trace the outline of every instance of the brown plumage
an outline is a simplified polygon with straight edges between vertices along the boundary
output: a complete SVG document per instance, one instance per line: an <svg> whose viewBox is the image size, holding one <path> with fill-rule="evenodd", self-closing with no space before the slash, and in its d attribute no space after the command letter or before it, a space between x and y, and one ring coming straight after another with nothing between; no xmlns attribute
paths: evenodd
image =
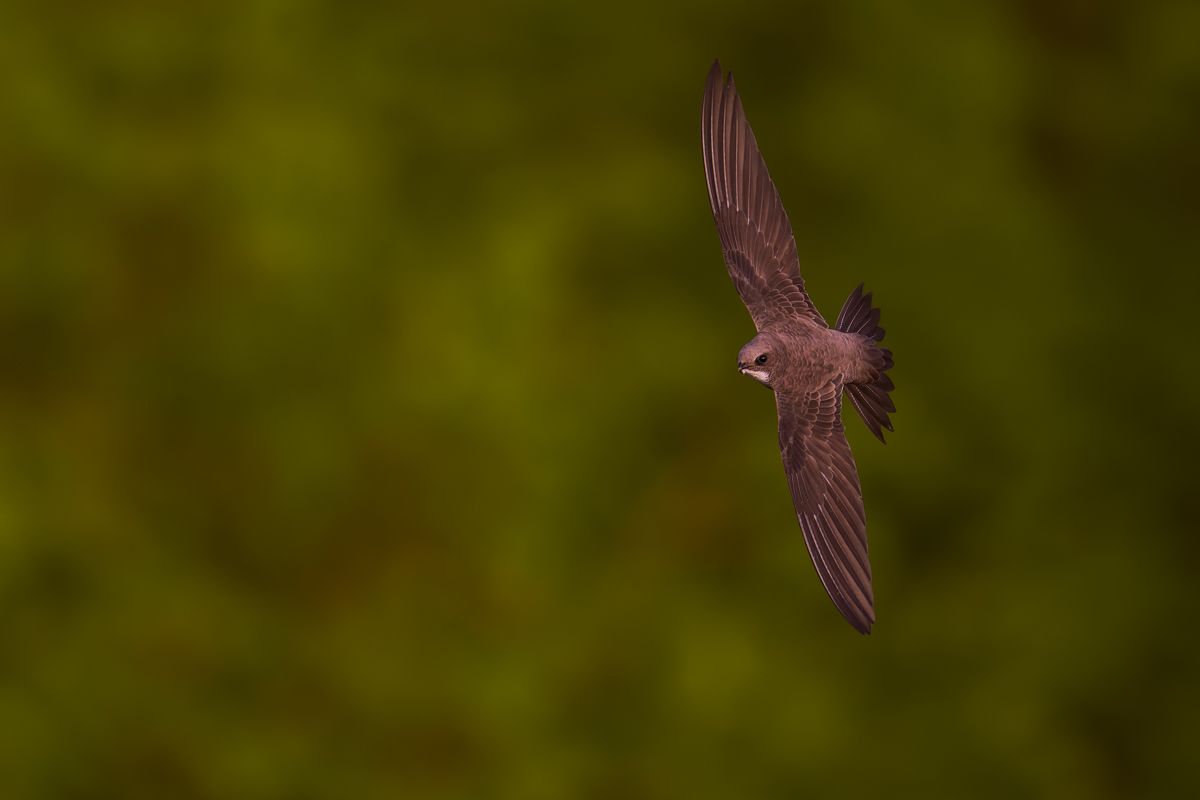
<svg viewBox="0 0 1200 800"><path fill-rule="evenodd" d="M779 425L779 441L786 475L805 542L822 583L840 612L860 632L869 633L875 617L864 508L855 463L845 436L841 416L843 389L870 430L883 441L882 429L893 430L888 414L896 410L888 394L894 387L886 372L893 365L891 352L879 345L885 331L878 325L880 313L859 285L847 300L833 329L829 327L805 291L791 226L745 116L732 77L723 82L720 64L715 61L708 77L702 112L702 145L709 196L728 271L759 333L739 352L738 370L770 387L775 393Z"/></svg>

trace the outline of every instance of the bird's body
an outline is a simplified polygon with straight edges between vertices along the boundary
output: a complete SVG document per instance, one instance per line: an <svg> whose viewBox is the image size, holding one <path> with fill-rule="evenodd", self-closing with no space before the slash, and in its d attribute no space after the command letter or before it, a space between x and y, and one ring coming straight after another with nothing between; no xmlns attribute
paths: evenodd
<svg viewBox="0 0 1200 800"><path fill-rule="evenodd" d="M732 77L722 84L720 62L715 62L707 80L702 117L702 141L709 196L729 273L759 332L738 354L738 370L772 389L776 399L781 454L798 519L819 577L838 609L857 630L867 634L876 619L860 483L842 424L841 401L845 391L871 431L883 441L882 428L892 429L888 414L895 410L888 393L894 388L886 372L892 365L892 353L878 344L885 332L878 324L879 312L859 287L849 296L833 328L827 325L805 290L790 224L745 117Z"/></svg>
<svg viewBox="0 0 1200 800"><path fill-rule="evenodd" d="M739 355L739 370L778 392L791 393L793 389L818 386L840 377L848 383L860 383L869 380L871 375L871 347L859 334L850 334L809 323L778 323L765 329L743 347ZM772 369L768 371L754 368L753 361L760 353L774 350Z"/></svg>

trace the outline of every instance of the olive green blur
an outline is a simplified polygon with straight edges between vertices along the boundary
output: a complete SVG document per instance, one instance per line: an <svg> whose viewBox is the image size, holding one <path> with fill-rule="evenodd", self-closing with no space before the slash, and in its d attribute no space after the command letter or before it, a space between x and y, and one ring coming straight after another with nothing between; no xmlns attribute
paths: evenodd
<svg viewBox="0 0 1200 800"><path fill-rule="evenodd" d="M488 4L286 2L15 4L0 10L0 796L7 798L633 798L1169 798L1197 796L1200 701L1197 315L1200 247L1200 5L1190 2L699 2L673 7L623 0L580 5L547 0ZM732 71L793 224L809 292L829 320L860 280L875 294L895 357L895 430L885 447L846 409L867 506L878 616L874 635L859 637L830 604L806 554L782 474L771 395L736 372L736 353L754 331L725 271L707 200L698 136L704 77L716 56Z"/></svg>

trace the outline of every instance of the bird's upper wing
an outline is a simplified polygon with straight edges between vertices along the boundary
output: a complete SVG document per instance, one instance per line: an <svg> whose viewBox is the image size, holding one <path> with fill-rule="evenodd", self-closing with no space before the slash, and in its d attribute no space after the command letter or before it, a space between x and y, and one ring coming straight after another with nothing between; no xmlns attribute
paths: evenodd
<svg viewBox="0 0 1200 800"><path fill-rule="evenodd" d="M702 111L702 144L707 184L713 213L730 275L758 330L770 322L804 317L826 328L826 323L809 298L800 273L795 241L790 223L745 116L732 76L723 83L719 61L715 62L708 76Z"/></svg>
<svg viewBox="0 0 1200 800"><path fill-rule="evenodd" d="M785 470L804 539L822 583L838 609L857 630L868 634L875 618L864 509L856 468L841 420L842 381L838 379L800 395L776 395L779 420L779 439Z"/></svg>

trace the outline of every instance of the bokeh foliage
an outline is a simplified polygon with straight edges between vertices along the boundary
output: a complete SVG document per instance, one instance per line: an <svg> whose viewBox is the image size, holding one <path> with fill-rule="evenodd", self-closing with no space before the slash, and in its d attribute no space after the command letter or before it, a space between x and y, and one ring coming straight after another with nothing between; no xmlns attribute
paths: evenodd
<svg viewBox="0 0 1200 800"><path fill-rule="evenodd" d="M1195 632L1199 389L1192 345L1200 238L1200 6L1186 2L695 3L677 8L615 0L586 7L547 1L473 5L282 2L27 4L0 9L0 784L4 797L488 798L849 797L1182 797L1195 792L1200 659ZM703 78L714 55L736 71L749 115L793 221L811 294L829 318L860 279L876 293L897 359L897 430L886 449L850 420L869 515L880 624L869 639L855 635L824 596L804 552L778 463L771 398L732 369L751 327L724 272L703 186L697 126Z"/></svg>

